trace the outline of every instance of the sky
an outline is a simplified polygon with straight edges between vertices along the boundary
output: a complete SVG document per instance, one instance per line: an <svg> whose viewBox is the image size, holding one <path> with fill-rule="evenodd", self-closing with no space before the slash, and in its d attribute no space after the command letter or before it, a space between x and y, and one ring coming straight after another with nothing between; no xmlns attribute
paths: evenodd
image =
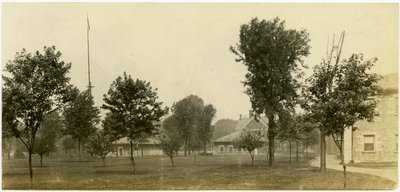
<svg viewBox="0 0 400 192"><path fill-rule="evenodd" d="M238 119L240 114L247 114L251 107L248 96L244 92L243 82L247 69L243 64L235 62L235 55L229 51L229 47L239 42L239 27L255 17L268 20L278 17L286 21L287 29L306 29L310 34L311 54L303 60L310 67L319 63L325 55L327 40L335 34L337 38L344 29L346 33L341 58L347 58L354 53L364 53L366 58L378 57L378 62L372 72L383 74L398 72L398 4L374 4L348 3L344 4L312 3L146 3L2 3L2 69L5 62L14 58L15 54L25 48L30 52L41 51L44 46L55 46L63 55L61 60L73 63L70 71L71 83L83 90L88 85L87 68L87 48L86 44L87 20L86 15L89 14L90 30L90 50L92 91L97 107L103 104L102 98L113 81L124 72L142 80L149 81L154 88L158 88L159 100L169 107L174 103L191 94L199 95L206 103L210 103L217 108L216 120L225 118ZM310 75L310 70L304 69Z"/></svg>

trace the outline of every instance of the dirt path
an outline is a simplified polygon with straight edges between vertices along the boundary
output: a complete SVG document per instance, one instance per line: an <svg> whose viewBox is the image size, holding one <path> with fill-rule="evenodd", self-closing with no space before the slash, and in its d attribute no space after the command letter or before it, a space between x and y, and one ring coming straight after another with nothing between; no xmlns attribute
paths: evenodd
<svg viewBox="0 0 400 192"><path fill-rule="evenodd" d="M398 183L398 172L397 167L374 168L364 168L347 166L346 170L350 172L356 172L366 174L373 175L389 179L397 183ZM327 168L342 171L344 166L340 165L340 161L336 159L333 155L327 155ZM320 166L320 158L316 157L312 162L310 165L318 167Z"/></svg>

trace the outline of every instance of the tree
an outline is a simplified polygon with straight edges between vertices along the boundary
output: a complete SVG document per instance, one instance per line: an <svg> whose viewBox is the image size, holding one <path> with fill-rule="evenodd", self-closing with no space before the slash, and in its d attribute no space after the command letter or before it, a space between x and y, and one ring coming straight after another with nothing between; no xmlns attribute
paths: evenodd
<svg viewBox="0 0 400 192"><path fill-rule="evenodd" d="M289 145L289 161L292 162L292 142L297 142L299 137L299 132L298 128L295 124L300 123L296 121L296 117L292 114L295 112L283 111L282 110L280 117L279 116L278 126L279 128L277 136L280 140L284 141L288 141Z"/></svg>
<svg viewBox="0 0 400 192"><path fill-rule="evenodd" d="M35 143L36 134L44 119L44 115L54 110L54 105L60 105L65 101L63 97L68 86L69 78L66 76L69 71L71 64L60 60L62 54L53 47L44 47L44 54L37 51L33 54L27 53L25 49L16 53L15 60L6 62L5 69L5 73L3 76L4 84L3 88L7 94L3 95L3 110L7 111L8 115L6 123L10 125L15 137L17 137L24 144L28 151L29 157L29 164L31 187L33 187L32 155ZM22 124L21 129L16 128L17 121Z"/></svg>
<svg viewBox="0 0 400 192"><path fill-rule="evenodd" d="M183 141L184 149L184 155L186 156L187 151L191 152L198 142L197 133L197 128L199 128L199 118L203 110L204 102L201 98L195 95L190 95L172 105L172 116L174 116L180 134Z"/></svg>
<svg viewBox="0 0 400 192"><path fill-rule="evenodd" d="M375 98L382 89L376 84L381 77L376 74L368 72L374 65L377 60L376 58L366 61L363 60L363 54L354 54L347 60L337 64L336 70L326 70L329 66L323 64L315 67L313 76L309 78L310 85L308 88L308 99L312 102L309 108L310 115L314 120L322 125L326 126L324 130L326 135L332 135L337 146L341 152L341 156L344 173L344 187L346 187L346 164L343 158L343 140L344 130L351 127L358 121L363 120L372 121L377 114L375 110L377 103ZM332 79L332 84L326 83L327 79ZM326 89L331 90L326 92ZM324 100L317 100L321 98Z"/></svg>
<svg viewBox="0 0 400 192"><path fill-rule="evenodd" d="M135 80L124 72L123 77L119 76L111 85L106 95L105 93L103 99L105 103L102 107L110 111L111 112L110 116L113 118L121 121L117 126L112 126L108 129L115 130L115 134L122 136L127 137L130 142L130 157L134 174L136 171L133 155L133 142L138 139L144 133L151 135L155 135L157 131L157 127L159 126L160 118L168 112L168 108L163 109L161 106L163 102L158 102L157 90L152 88L149 82L137 79Z"/></svg>
<svg viewBox="0 0 400 192"><path fill-rule="evenodd" d="M202 146L204 153L206 153L207 144L211 141L213 131L213 127L211 124L214 118L216 113L216 109L210 104L206 105L205 105L202 111L202 113L200 117L200 125L198 131L198 136Z"/></svg>
<svg viewBox="0 0 400 192"><path fill-rule="evenodd" d="M330 118L330 114L326 113L329 106L329 96L332 92L332 89L335 75L337 72L344 40L345 32L343 31L340 36L336 46L335 43L335 35L333 35L332 45L330 49L328 49L329 43L329 37L327 44L326 57L319 65L315 65L313 69L313 73L310 77L306 79L307 87L303 87L302 94L304 96L304 100L301 105L308 113L307 118L312 121L316 124L320 132L320 172L326 172L326 136L329 136L328 130L330 126L328 122Z"/></svg>
<svg viewBox="0 0 400 192"><path fill-rule="evenodd" d="M246 88L245 93L249 95L253 110L258 114L264 113L269 119L268 135L269 145L269 166L273 166L274 158L274 140L277 133L277 119L282 111L288 108L293 108L293 101L297 99L298 95L296 91L299 87L299 83L296 79L302 76L299 64L303 65L302 58L308 55L310 47L308 44L310 40L309 35L306 30L299 31L291 29L286 29L285 22L277 18L269 21L261 20L254 18L247 24L242 25L240 28L239 42L236 47L231 46L230 49L237 57L236 61L241 62L248 68L248 72L245 76L245 80L243 83Z"/></svg>
<svg viewBox="0 0 400 192"><path fill-rule="evenodd" d="M252 161L252 167L254 163L254 151L255 149L260 147L263 145L262 138L263 136L261 132L259 131L243 130L240 135L238 139L235 142L236 145L240 148L246 149L249 153Z"/></svg>
<svg viewBox="0 0 400 192"><path fill-rule="evenodd" d="M88 144L87 143L88 152L99 156L102 160L103 164L104 167L105 165L105 159L108 153L112 152L113 150L113 143L112 136L108 135L107 134L107 133L102 130L97 130L94 134L89 137Z"/></svg>
<svg viewBox="0 0 400 192"><path fill-rule="evenodd" d="M66 135L70 135L72 138L77 140L79 161L81 160L81 147L89 137L91 135L96 132L96 125L100 122L99 115L100 112L98 108L94 106L94 102L92 97L88 90L79 93L79 90L75 89L74 92L78 92L75 99L69 103L65 108L63 113L64 117L64 122L65 126L64 133Z"/></svg>
<svg viewBox="0 0 400 192"><path fill-rule="evenodd" d="M237 126L237 121L229 119L220 119L215 123L213 131L213 138L216 139L226 135L230 134L234 132Z"/></svg>
<svg viewBox="0 0 400 192"><path fill-rule="evenodd" d="M72 137L67 135L63 137L62 142L63 150L68 153L69 153L71 159L72 157L71 150L76 148L76 142Z"/></svg>
<svg viewBox="0 0 400 192"><path fill-rule="evenodd" d="M180 148L182 144L182 139L181 141L180 135L176 126L176 124L175 120L173 116L169 116L163 121L162 126L162 130L159 136L160 143L160 147L163 152L170 158L172 167L176 166L174 164L173 157L177 155Z"/></svg>
<svg viewBox="0 0 400 192"><path fill-rule="evenodd" d="M62 127L62 123L60 117L57 112L52 112L51 114L45 115L44 120L41 126L40 130L38 130L38 134L34 148L34 153L38 154L40 157L40 163L41 167L43 165L42 161L44 155L47 155L56 150L56 140L60 131Z"/></svg>

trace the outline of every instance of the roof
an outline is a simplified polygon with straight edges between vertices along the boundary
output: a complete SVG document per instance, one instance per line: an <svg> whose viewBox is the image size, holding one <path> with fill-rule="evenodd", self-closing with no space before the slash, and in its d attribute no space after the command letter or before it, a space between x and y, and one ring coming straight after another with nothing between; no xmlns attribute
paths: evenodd
<svg viewBox="0 0 400 192"><path fill-rule="evenodd" d="M232 142L236 140L240 135L242 131L242 130L246 129L246 127L253 119L254 121L254 117L250 117L252 118L247 118L239 120L236 129L235 129L236 131L232 133L216 139L211 142ZM258 122L265 126L267 129L268 125L268 119L265 117L260 117ZM266 141L266 138L263 138L262 141Z"/></svg>
<svg viewBox="0 0 400 192"><path fill-rule="evenodd" d="M154 137L151 137L147 139L148 141L142 144L158 144L158 140ZM127 137L125 137L120 139L115 143L120 144L128 144L130 143ZM138 142L133 142L136 143Z"/></svg>

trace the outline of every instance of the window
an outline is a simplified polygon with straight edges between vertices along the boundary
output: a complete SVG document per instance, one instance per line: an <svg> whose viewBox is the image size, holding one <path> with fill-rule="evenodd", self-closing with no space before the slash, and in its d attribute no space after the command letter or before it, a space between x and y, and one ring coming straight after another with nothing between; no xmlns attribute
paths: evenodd
<svg viewBox="0 0 400 192"><path fill-rule="evenodd" d="M222 152L224 151L224 146L222 145L219 146L219 151Z"/></svg>
<svg viewBox="0 0 400 192"><path fill-rule="evenodd" d="M231 152L233 152L233 145L229 145L228 147L228 151Z"/></svg>
<svg viewBox="0 0 400 192"><path fill-rule="evenodd" d="M364 135L364 151L374 151L374 135Z"/></svg>

